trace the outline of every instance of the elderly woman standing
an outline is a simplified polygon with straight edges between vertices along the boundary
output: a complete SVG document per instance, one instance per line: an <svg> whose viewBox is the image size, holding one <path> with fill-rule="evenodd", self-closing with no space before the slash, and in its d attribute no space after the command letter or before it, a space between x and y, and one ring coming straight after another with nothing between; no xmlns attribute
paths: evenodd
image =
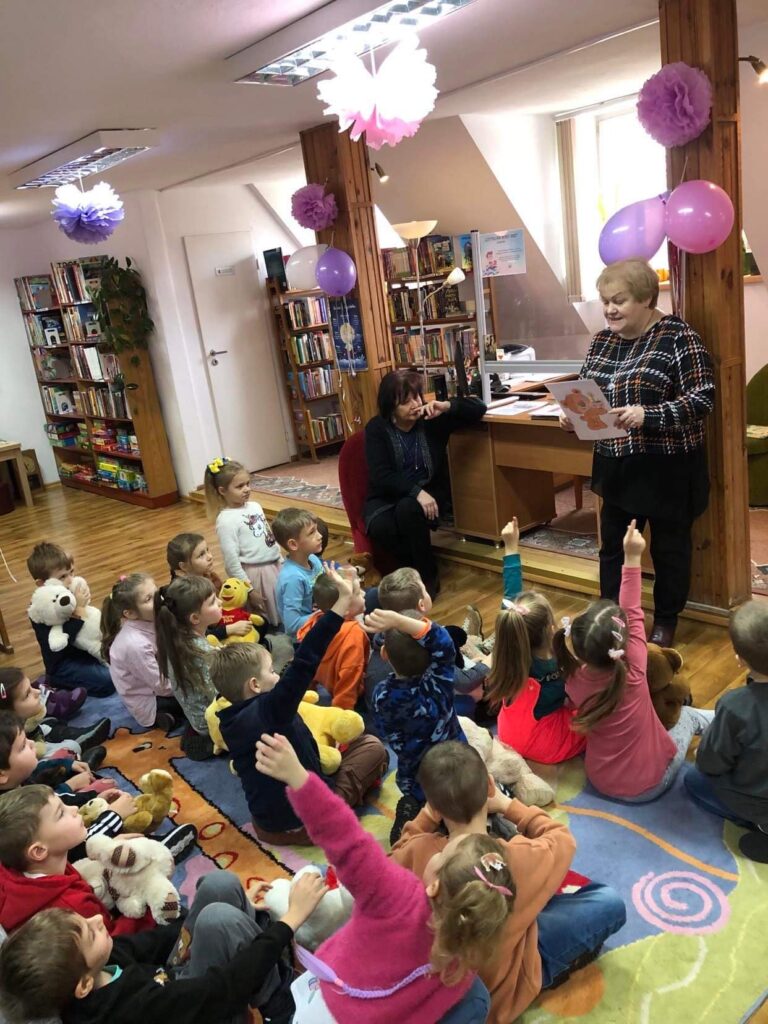
<svg viewBox="0 0 768 1024"><path fill-rule="evenodd" d="M447 511L450 503L450 485L446 453L449 437L453 430L480 420L487 410L483 403L473 398L454 398L449 401L423 401L421 375L401 368L382 377L378 393L379 414L365 425L365 440L369 482L364 512L367 533L373 540L391 553L400 566L409 566L418 570L426 587L433 597L439 589L437 566L431 546L431 531L437 528L439 516Z"/></svg>
<svg viewBox="0 0 768 1024"><path fill-rule="evenodd" d="M666 647L673 642L678 615L686 604L690 585L693 521L707 508L709 489L704 420L713 408L715 392L712 361L697 332L677 316L663 314L656 306L659 290L658 276L645 261L633 259L607 265L596 282L608 328L595 334L582 369L582 376L596 381L611 402L617 425L629 431L627 437L598 441L594 449L592 488L603 500L601 515L600 583L602 597L618 600L623 558L622 539L630 519L636 519L639 530L650 524L650 550L655 570L654 617L650 641Z"/></svg>

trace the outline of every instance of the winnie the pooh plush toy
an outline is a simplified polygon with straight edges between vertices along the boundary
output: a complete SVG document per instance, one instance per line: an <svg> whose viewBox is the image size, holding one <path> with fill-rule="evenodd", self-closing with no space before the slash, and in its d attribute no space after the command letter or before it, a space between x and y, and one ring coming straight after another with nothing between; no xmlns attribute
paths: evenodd
<svg viewBox="0 0 768 1024"><path fill-rule="evenodd" d="M679 721L682 706L691 704L691 689L687 682L677 677L684 664L681 654L674 649L661 647L648 643L647 679L653 705L659 719L668 731Z"/></svg>
<svg viewBox="0 0 768 1024"><path fill-rule="evenodd" d="M256 627L260 628L264 626L265 622L264 618L259 615L249 613L246 609L249 593L252 588L248 581L235 578L227 578L222 585L219 594L222 607L222 615L221 624L228 625L243 621L249 622L252 627L250 632L242 636L228 636L224 643L228 644L237 643L257 643L261 639Z"/></svg>
<svg viewBox="0 0 768 1024"><path fill-rule="evenodd" d="M135 812L123 819L123 825L126 832L143 834L157 828L168 814L173 802L173 783L171 774L161 769L152 769L140 778L139 783L141 794L134 799L137 807ZM109 803L102 797L96 797L82 805L78 810L87 827L93 823L101 813L109 808Z"/></svg>
<svg viewBox="0 0 768 1024"><path fill-rule="evenodd" d="M365 727L363 718L356 712L331 706L319 706L319 696L313 691L307 691L299 705L298 712L317 744L320 756L321 768L324 774L333 774L340 768L342 756L338 745L348 744L363 734Z"/></svg>

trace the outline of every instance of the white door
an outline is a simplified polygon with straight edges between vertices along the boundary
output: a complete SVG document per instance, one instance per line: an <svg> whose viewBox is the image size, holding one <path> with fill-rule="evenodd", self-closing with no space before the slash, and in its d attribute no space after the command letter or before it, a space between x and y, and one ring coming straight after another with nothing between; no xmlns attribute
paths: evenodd
<svg viewBox="0 0 768 1024"><path fill-rule="evenodd" d="M223 452L253 471L287 462L290 456L280 394L281 383L265 297L259 281L252 236L249 230L216 234L185 236L184 241L199 324Z"/></svg>

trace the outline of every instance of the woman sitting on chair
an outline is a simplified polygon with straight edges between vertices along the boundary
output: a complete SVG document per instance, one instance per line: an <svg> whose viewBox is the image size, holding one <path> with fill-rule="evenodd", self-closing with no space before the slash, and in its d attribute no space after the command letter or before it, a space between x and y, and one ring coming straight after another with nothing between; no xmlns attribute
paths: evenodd
<svg viewBox="0 0 768 1024"><path fill-rule="evenodd" d="M439 591L438 572L431 545L430 531L437 529L439 516L450 509L450 488L446 452L450 433L459 427L479 421L486 412L485 404L473 398L454 398L449 401L424 401L421 374L403 369L388 373L381 381L377 398L379 414L368 422L365 428L369 485L364 511L366 530L373 541L391 553L400 566L409 566L418 570L432 597Z"/></svg>

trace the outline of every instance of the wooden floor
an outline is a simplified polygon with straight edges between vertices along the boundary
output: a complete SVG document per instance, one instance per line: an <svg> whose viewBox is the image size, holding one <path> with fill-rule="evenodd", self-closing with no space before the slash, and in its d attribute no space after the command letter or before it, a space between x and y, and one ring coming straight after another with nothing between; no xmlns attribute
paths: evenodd
<svg viewBox="0 0 768 1024"><path fill-rule="evenodd" d="M0 607L16 653L0 656L0 664L18 664L34 678L44 670L26 612L33 584L26 568L26 558L34 543L44 539L55 541L73 554L77 573L86 577L97 605L121 574L136 571L150 572L160 584L169 579L164 550L169 539L180 531L194 531L205 535L218 557L215 529L199 503L184 501L165 509L147 510L101 497L56 487L35 494L34 509L19 508L0 519L0 546L18 583L13 583L0 563ZM722 691L743 681L725 629L688 620L680 624L677 645L686 660L685 668L697 705L710 707ZM437 622L461 624L467 603L476 603L484 617L486 632L492 631L500 594L500 575L462 564L444 562L443 589L433 611ZM540 588L551 600L557 616L578 614L587 602L578 595L548 587ZM341 537L333 537L327 554L342 561L352 545ZM223 569L217 556L219 572Z"/></svg>

